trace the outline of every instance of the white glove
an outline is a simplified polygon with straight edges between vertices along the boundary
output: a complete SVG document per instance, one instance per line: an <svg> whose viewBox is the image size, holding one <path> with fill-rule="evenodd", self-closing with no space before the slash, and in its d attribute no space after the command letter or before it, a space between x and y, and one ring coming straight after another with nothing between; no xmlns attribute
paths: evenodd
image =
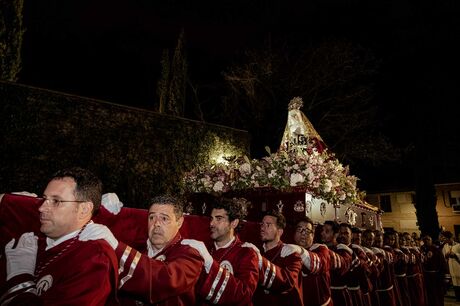
<svg viewBox="0 0 460 306"><path fill-rule="evenodd" d="M361 265L361 261L360 261L359 257L354 254L353 253L353 258L351 264L350 271L352 271L356 268L357 268Z"/></svg>
<svg viewBox="0 0 460 306"><path fill-rule="evenodd" d="M294 253L299 253L297 254L302 255L304 252L303 248L297 245L293 244L284 244L281 251L280 256L281 257L283 258L288 256Z"/></svg>
<svg viewBox="0 0 460 306"><path fill-rule="evenodd" d="M38 245L37 241L38 239L32 231L28 233L24 233L19 239L16 248L13 248L16 239L12 239L5 247L5 253L7 262L6 264L7 276L6 281L16 276L24 273L34 275Z"/></svg>
<svg viewBox="0 0 460 306"><path fill-rule="evenodd" d="M201 256L204 260L204 264L206 272L207 273L209 273L211 267L214 260L208 251L204 243L201 241L196 240L192 239L183 239L181 242L182 245L188 245L198 251Z"/></svg>
<svg viewBox="0 0 460 306"><path fill-rule="evenodd" d="M102 239L106 241L113 249L116 249L118 245L118 241L107 226L100 224L93 223L89 223L80 234L79 239L80 241L97 240Z"/></svg>
<svg viewBox="0 0 460 306"><path fill-rule="evenodd" d="M258 257L259 271L262 267L262 257L260 253L260 251L254 244L247 242L246 242L241 245L243 247L245 247L252 248L256 253Z"/></svg>
<svg viewBox="0 0 460 306"><path fill-rule="evenodd" d="M11 192L11 194L22 195L32 197L38 197L37 194L28 192L26 191L22 191L20 192Z"/></svg>
<svg viewBox="0 0 460 306"><path fill-rule="evenodd" d="M123 207L123 203L119 200L118 196L114 193L107 193L102 195L102 200L101 202L102 206L112 213L116 215L120 212L122 207Z"/></svg>

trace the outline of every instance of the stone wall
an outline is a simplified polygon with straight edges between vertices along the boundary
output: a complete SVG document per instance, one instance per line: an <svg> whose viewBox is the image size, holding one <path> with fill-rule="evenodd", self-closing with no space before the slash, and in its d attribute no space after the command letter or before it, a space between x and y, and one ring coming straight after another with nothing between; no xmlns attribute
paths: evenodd
<svg viewBox="0 0 460 306"><path fill-rule="evenodd" d="M185 119L163 115L153 112L16 84L4 82L0 82L1 157L0 172L0 191L4 192L25 190L41 194L51 174L61 168L73 166L85 167L95 172L104 182L104 192L116 192L125 205L133 207L147 207L149 198L154 195L166 192L179 192L182 174L196 165L210 162L217 154L238 155L249 153L249 136L247 132Z"/></svg>

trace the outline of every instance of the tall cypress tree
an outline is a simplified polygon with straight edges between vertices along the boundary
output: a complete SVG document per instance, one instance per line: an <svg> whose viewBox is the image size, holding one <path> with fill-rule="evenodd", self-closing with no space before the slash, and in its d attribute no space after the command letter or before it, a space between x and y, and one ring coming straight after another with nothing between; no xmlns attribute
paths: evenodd
<svg viewBox="0 0 460 306"><path fill-rule="evenodd" d="M164 49L163 51L161 63L162 71L161 77L157 84L157 93L159 100L158 113L165 113L166 106L168 99L169 86L170 80L170 68L169 53L168 49Z"/></svg>
<svg viewBox="0 0 460 306"><path fill-rule="evenodd" d="M182 30L177 43L173 57L171 68L171 79L169 89L168 113L178 116L183 116L185 108L186 89L187 73L187 68L186 57L184 47L185 45L184 30Z"/></svg>

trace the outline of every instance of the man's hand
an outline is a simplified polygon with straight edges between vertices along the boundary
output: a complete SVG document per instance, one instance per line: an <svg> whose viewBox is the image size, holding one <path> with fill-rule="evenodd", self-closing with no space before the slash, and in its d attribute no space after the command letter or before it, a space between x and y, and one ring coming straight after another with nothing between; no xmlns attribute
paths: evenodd
<svg viewBox="0 0 460 306"><path fill-rule="evenodd" d="M118 196L114 193L107 193L102 195L102 200L101 202L102 206L112 213L116 215L120 212L122 207L123 207L123 203L119 200Z"/></svg>
<svg viewBox="0 0 460 306"><path fill-rule="evenodd" d="M38 239L32 231L28 233L24 233L19 239L16 247L14 249L13 247L16 239L12 239L5 247L5 253L7 262L6 264L7 276L6 281L16 276L24 273L34 275L38 245L37 241Z"/></svg>
<svg viewBox="0 0 460 306"><path fill-rule="evenodd" d="M38 197L37 194L28 192L26 191L23 191L19 192L11 192L11 194L20 195L22 195L32 197Z"/></svg>
<svg viewBox="0 0 460 306"><path fill-rule="evenodd" d="M254 244L247 242L246 242L242 244L242 247L246 247L251 248L255 251L258 257L259 271L262 267L262 257L260 251Z"/></svg>
<svg viewBox="0 0 460 306"><path fill-rule="evenodd" d="M200 255L204 260L204 264L206 272L207 273L209 273L211 267L213 262L213 259L203 242L201 241L196 240L192 239L183 239L181 242L182 245L188 245L198 251Z"/></svg>
<svg viewBox="0 0 460 306"><path fill-rule="evenodd" d="M110 246L114 249L116 249L118 245L118 241L107 226L100 224L93 223L89 223L80 234L79 239L80 241L97 240L102 239L108 242Z"/></svg>
<svg viewBox="0 0 460 306"><path fill-rule="evenodd" d="M297 254L302 255L304 252L303 248L297 245L293 244L284 244L281 251L280 256L281 257L283 258L288 256L294 253L299 253Z"/></svg>

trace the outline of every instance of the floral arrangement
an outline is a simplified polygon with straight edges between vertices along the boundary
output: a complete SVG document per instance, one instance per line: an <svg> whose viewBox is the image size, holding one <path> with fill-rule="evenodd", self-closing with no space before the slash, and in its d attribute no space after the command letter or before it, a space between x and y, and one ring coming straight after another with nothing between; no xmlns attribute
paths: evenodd
<svg viewBox="0 0 460 306"><path fill-rule="evenodd" d="M330 203L349 204L360 202L364 199L364 193L359 191L356 186L357 177L350 175L348 167L344 167L331 152L326 151L318 152L313 142L301 150L283 151L271 154L268 149L269 156L259 159L250 159L246 156L232 159L226 164L221 163L197 168L185 174L182 183L186 192L223 193L236 190L249 190L264 187L270 188L285 192L294 191L301 191L310 193L316 197L322 198Z"/></svg>

